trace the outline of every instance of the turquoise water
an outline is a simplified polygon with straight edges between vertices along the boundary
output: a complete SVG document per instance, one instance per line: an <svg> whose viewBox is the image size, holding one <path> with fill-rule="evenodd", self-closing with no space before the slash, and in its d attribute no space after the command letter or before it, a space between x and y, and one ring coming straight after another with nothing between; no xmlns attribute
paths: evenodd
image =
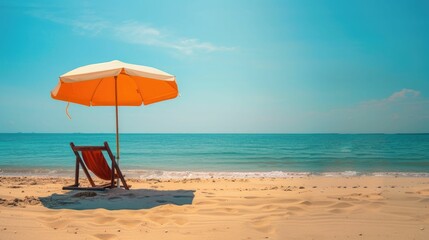
<svg viewBox="0 0 429 240"><path fill-rule="evenodd" d="M121 155L120 166L127 171L157 171L163 173L168 171L177 172L189 171L196 172L299 172L322 174L336 172L361 173L395 172L410 173L429 173L429 135L425 134L268 134L121 134ZM0 174L17 173L21 172L44 173L68 172L74 169L74 157L68 143L73 142L77 145L101 145L107 140L115 153L115 134L0 134Z"/></svg>

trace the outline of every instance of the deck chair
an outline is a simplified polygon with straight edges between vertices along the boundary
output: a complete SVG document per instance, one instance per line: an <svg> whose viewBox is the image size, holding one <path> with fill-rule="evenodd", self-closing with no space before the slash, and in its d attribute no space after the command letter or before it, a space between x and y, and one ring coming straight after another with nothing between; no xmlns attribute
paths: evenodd
<svg viewBox="0 0 429 240"><path fill-rule="evenodd" d="M104 190L107 188L113 188L117 186L116 177L120 179L124 188L128 190L130 186L127 184L117 163L115 160L115 156L113 155L107 142L104 142L104 146L75 146L73 142L71 142L70 145L76 157L75 182L73 185L63 187L62 190ZM82 166L83 171L88 179L92 187L80 187L79 178L79 170ZM111 182L101 185L96 185L93 180L88 170L90 170L93 174L99 178ZM110 168L102 152L106 151L110 159L112 168Z"/></svg>

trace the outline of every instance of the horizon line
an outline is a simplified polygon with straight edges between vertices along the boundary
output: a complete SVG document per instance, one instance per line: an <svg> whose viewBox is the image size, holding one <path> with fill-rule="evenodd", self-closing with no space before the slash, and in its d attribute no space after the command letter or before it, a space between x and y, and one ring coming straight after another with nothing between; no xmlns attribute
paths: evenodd
<svg viewBox="0 0 429 240"><path fill-rule="evenodd" d="M252 134L257 135L268 134L289 135L287 134L294 135L308 135L312 134L325 135L354 135L352 134L359 135L429 135L429 132L391 132L393 133L385 132L356 132L358 133L350 132L346 132L342 133L336 132L314 132L310 133L300 132L281 132L277 133L271 132L120 132L119 135L126 134L214 134L212 135L219 134ZM114 132L56 132L0 132L0 134L117 134Z"/></svg>

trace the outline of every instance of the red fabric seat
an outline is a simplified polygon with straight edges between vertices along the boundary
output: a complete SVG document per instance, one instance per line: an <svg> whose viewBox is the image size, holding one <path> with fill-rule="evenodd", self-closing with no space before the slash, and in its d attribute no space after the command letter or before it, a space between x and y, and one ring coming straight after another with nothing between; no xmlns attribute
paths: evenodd
<svg viewBox="0 0 429 240"><path fill-rule="evenodd" d="M82 156L85 163L89 170L91 170L95 175L101 179L106 180L111 180L112 172L112 171L107 162L101 150L84 150L86 151L82 151Z"/></svg>

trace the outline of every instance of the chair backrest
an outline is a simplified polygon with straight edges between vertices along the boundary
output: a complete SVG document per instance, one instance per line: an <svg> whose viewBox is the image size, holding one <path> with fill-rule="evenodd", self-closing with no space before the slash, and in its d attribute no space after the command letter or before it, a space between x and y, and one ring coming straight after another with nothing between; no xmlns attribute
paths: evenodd
<svg viewBox="0 0 429 240"><path fill-rule="evenodd" d="M111 180L112 176L112 171L107 162L101 150L84 150L80 152L82 152L82 156L85 163L88 169L92 171L95 175L101 179L106 180Z"/></svg>
<svg viewBox="0 0 429 240"><path fill-rule="evenodd" d="M106 160L102 152L102 151L106 151L111 159L112 160L113 155L106 141L104 146L76 146L72 143L70 143L72 149L77 157L82 159L88 169L94 173L98 178L105 180L112 180L112 170ZM81 152L81 154L78 153Z"/></svg>

